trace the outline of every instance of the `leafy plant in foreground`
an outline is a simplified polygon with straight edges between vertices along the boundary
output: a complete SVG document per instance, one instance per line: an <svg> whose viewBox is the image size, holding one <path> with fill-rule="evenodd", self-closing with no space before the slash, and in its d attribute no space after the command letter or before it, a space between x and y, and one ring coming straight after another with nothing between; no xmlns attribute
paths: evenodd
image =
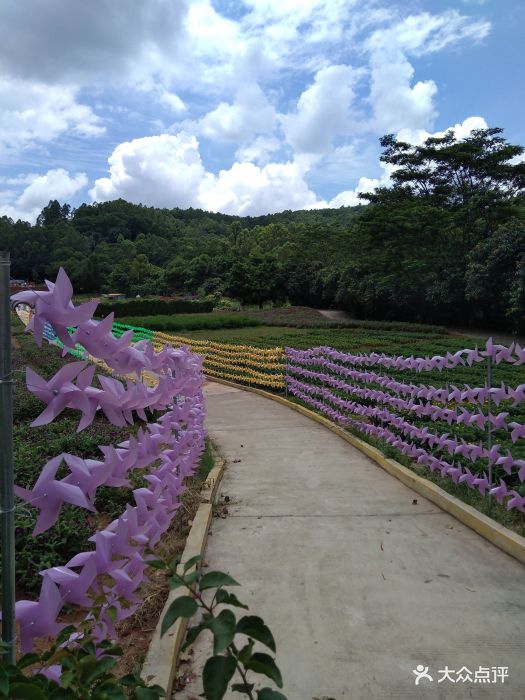
<svg viewBox="0 0 525 700"><path fill-rule="evenodd" d="M170 585L172 589L185 587L188 593L175 599L169 607L161 623L161 634L165 634L179 618L191 618L199 608L203 611L201 621L188 629L183 650L193 643L204 629L213 633L213 654L205 663L202 680L205 700L222 700L236 671L240 674L241 682L232 684L231 689L253 700L287 700L284 695L268 687L263 688L254 692L254 683L247 678L250 672L263 675L272 680L281 689L283 685L282 677L273 657L266 653L254 651L256 641L275 653L276 647L272 633L259 616L246 615L238 619L230 608L222 608L220 612L215 612L218 606L227 605L235 608L248 609L236 596L224 588L241 585L228 574L218 571L203 572L197 567L202 557L196 555L183 565L182 573L178 573L178 561L174 560L168 565L171 572ZM248 641L241 647L236 635L245 635ZM162 568L166 566L163 561L156 561L152 565ZM208 603L210 592L215 591Z"/></svg>
<svg viewBox="0 0 525 700"><path fill-rule="evenodd" d="M0 699L4 698L26 700L157 700L165 697L165 691L159 686L148 686L137 673L118 677L112 674L117 664L117 659L122 653L120 648L107 641L97 643L98 655L96 650L91 627L95 620L91 620L79 626L68 626L61 632L52 648L41 654L32 653L22 656L15 665L0 664ZM43 672L51 671L58 663L63 667L59 682L47 676ZM78 635L72 644L71 635ZM68 647L62 646L69 640Z"/></svg>

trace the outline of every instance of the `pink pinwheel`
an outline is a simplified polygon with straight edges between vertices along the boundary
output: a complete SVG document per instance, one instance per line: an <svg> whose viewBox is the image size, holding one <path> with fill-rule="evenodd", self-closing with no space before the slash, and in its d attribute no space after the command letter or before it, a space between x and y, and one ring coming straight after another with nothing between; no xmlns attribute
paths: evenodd
<svg viewBox="0 0 525 700"><path fill-rule="evenodd" d="M497 487L491 488L489 492L490 494L495 496L499 504L502 504L505 497L508 494L508 490L506 484L503 479L500 479L500 485Z"/></svg>
<svg viewBox="0 0 525 700"><path fill-rule="evenodd" d="M16 495L23 500L40 509L40 513L33 532L33 536L42 533L55 523L62 505L65 502L94 511L95 509L80 488L64 481L55 481L54 477L58 468L62 461L62 454L47 462L32 490L28 490L18 486L14 487Z"/></svg>
<svg viewBox="0 0 525 700"><path fill-rule="evenodd" d="M516 422L512 422L508 424L511 431L511 439L514 444L519 438L525 438L525 424L521 424Z"/></svg>
<svg viewBox="0 0 525 700"><path fill-rule="evenodd" d="M507 502L507 510L513 509L517 509L521 512L525 513L525 496L521 496L520 494L513 490L509 492L510 497Z"/></svg>
<svg viewBox="0 0 525 700"><path fill-rule="evenodd" d="M19 624L22 653L33 651L33 638L43 636L56 636L66 625L57 623L56 619L63 603L59 590L54 582L47 575L43 580L38 602L22 600L15 603L15 616Z"/></svg>
<svg viewBox="0 0 525 700"><path fill-rule="evenodd" d="M71 300L73 291L70 280L64 270L60 268L55 283L45 281L49 291L45 292L37 291L31 291L21 292L12 296L12 301L26 303L34 307L35 312L27 330L32 330L37 345L41 345L45 322L49 321L61 341L68 347L74 346L67 329L72 326L78 326L89 321L96 309L98 302L94 301L88 302L77 307L74 306Z"/></svg>
<svg viewBox="0 0 525 700"><path fill-rule="evenodd" d="M89 607L93 604L93 600L87 595L87 591L91 588L97 576L97 571L94 557L91 557L82 567L81 572L77 573L67 566L60 566L47 569L40 573L45 577L49 577L52 581L60 586L60 592L66 602L80 605L85 607Z"/></svg>

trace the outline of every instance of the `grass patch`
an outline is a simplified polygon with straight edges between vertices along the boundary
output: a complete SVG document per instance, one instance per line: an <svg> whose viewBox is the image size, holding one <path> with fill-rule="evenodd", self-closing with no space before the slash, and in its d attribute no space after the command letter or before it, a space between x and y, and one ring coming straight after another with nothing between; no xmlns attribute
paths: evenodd
<svg viewBox="0 0 525 700"><path fill-rule="evenodd" d="M96 314L102 317L114 311L116 317L125 317L143 315L161 315L201 313L210 313L213 309L213 304L211 301L174 299L164 299L157 297L152 297L143 299L131 299L123 301L111 302L102 299L97 308Z"/></svg>
<svg viewBox="0 0 525 700"><path fill-rule="evenodd" d="M186 314L125 317L125 324L143 327L151 330L181 332L179 331L198 330L231 329L249 327L256 327L262 324L260 320L236 314L205 313L207 314Z"/></svg>
<svg viewBox="0 0 525 700"><path fill-rule="evenodd" d="M351 319L347 320L332 320L321 314L319 310L308 307L298 307L292 306L242 312L246 315L259 320L266 326L282 326L300 328L326 328L343 329L348 328L395 331L415 332L421 334L439 336L447 333L446 329L440 326L392 321L378 321Z"/></svg>

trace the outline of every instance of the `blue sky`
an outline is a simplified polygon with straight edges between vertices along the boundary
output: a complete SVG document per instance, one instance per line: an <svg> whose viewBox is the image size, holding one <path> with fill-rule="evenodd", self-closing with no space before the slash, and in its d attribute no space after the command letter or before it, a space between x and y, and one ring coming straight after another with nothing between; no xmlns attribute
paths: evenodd
<svg viewBox="0 0 525 700"><path fill-rule="evenodd" d="M379 163L379 137L388 131L417 144L429 134L455 127L458 138L485 126L502 126L509 141L525 145L523 59L525 4L520 0L408 0L398 3L387 0L123 0L45 0L4 0L0 9L0 215L33 221L51 197L73 204L122 198L152 206L195 207L241 215L307 208L357 204L357 194L388 182L389 171Z"/></svg>

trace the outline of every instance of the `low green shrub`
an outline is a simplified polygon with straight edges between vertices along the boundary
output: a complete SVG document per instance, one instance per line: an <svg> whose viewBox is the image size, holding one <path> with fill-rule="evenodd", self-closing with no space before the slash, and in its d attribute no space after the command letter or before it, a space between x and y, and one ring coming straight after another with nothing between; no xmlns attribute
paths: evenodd
<svg viewBox="0 0 525 700"><path fill-rule="evenodd" d="M213 309L213 301L208 301L145 299L136 299L126 301L110 303L104 302L100 303L97 308L96 314L101 317L113 312L117 318L147 314L151 316L172 314L191 313L210 313Z"/></svg>
<svg viewBox="0 0 525 700"><path fill-rule="evenodd" d="M204 314L202 315L163 315L141 316L125 318L128 325L145 327L151 330L164 331L207 330L214 329L231 328L254 327L262 324L258 319L241 316L237 314Z"/></svg>

